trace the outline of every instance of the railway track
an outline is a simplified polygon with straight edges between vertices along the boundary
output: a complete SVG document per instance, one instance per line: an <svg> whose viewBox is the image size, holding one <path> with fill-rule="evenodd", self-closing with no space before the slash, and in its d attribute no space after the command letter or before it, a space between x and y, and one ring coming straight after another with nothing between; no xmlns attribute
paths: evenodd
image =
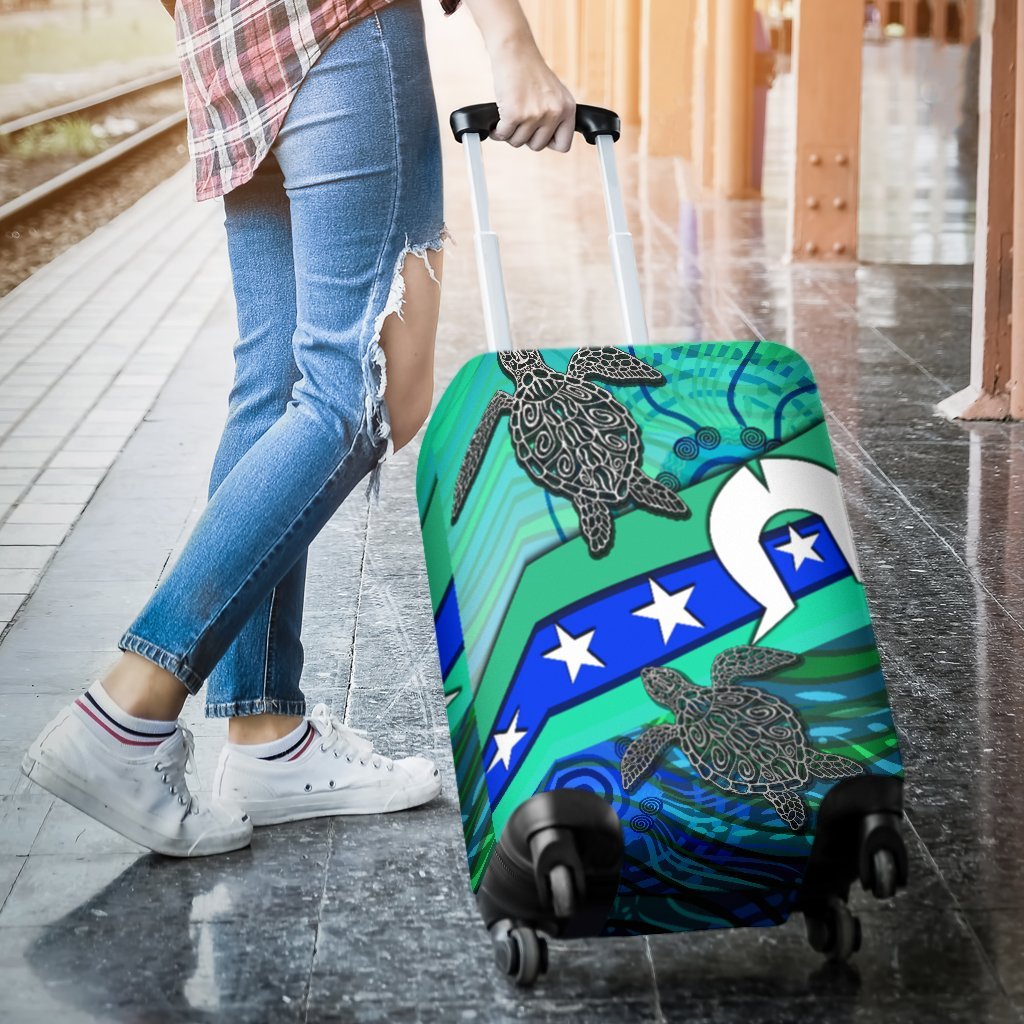
<svg viewBox="0 0 1024 1024"><path fill-rule="evenodd" d="M159 119L29 189L0 206L0 233L35 209L44 206L70 186L88 181L99 172L184 124L186 116L183 109ZM179 77L177 70L159 72L53 108L0 124L0 143L8 147L23 133L57 124L71 117L92 118L108 107L122 105L175 82Z"/></svg>

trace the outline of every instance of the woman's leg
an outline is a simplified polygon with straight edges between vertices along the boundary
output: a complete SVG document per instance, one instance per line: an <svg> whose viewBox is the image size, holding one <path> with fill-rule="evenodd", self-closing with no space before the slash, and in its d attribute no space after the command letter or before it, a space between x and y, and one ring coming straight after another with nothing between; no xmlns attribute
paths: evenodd
<svg viewBox="0 0 1024 1024"><path fill-rule="evenodd" d="M211 497L236 463L283 414L299 374L291 348L296 322L290 207L280 166L272 152L261 164L252 179L224 196L225 222L239 334L234 350L235 374L228 402L228 415L211 471L207 497ZM300 638L306 563L305 551L268 597L260 604L209 676L206 698L207 714L214 718L247 705L255 717L245 719L257 741L293 728L306 707L299 685L303 656ZM181 684L156 664L127 652L104 680L105 688L132 714L172 719L180 712L183 696Z"/></svg>
<svg viewBox="0 0 1024 1024"><path fill-rule="evenodd" d="M212 496L238 461L284 413L299 374L292 347L296 323L295 275L293 258L290 209L282 172L273 152L266 157L251 180L224 196L225 219L239 334L234 350L235 376L229 398L227 419L211 472L208 497ZM299 683L304 658L300 637L307 558L305 551L247 621L207 680L206 715L213 718L236 712L242 704L252 716L280 718L278 728L291 729L305 712L305 702Z"/></svg>
<svg viewBox="0 0 1024 1024"><path fill-rule="evenodd" d="M183 551L150 601L119 641L119 646L156 664L195 693L247 622L285 575L343 499L383 454L386 430L377 344L388 314L400 308L401 291L393 277L408 265L411 280L420 261L406 256L441 247L440 158L436 118L422 38L421 14L414 0L403 0L344 32L309 73L275 145L290 200L297 315L293 352L300 375L284 413L237 462L216 490ZM416 373L430 354L424 343L415 359L397 354L389 378L388 395L419 397L419 408L393 403L405 433L423 417L430 402L402 371L407 364ZM251 708L240 700L224 713L245 715ZM416 315L406 295L408 318Z"/></svg>

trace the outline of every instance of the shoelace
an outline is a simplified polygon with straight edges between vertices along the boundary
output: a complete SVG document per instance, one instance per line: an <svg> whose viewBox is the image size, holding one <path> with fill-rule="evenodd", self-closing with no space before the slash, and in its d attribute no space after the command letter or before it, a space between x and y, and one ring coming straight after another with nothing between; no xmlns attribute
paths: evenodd
<svg viewBox="0 0 1024 1024"><path fill-rule="evenodd" d="M327 706L321 703L315 706L308 718L320 734L321 750L326 751L333 750L336 757L343 755L350 761L357 758L362 765L370 763L376 768L384 767L389 771L393 770L394 763L391 759L375 751L373 744L362 730L355 729L342 723L339 717L331 713Z"/></svg>
<svg viewBox="0 0 1024 1024"><path fill-rule="evenodd" d="M190 729L178 721L177 728L181 741L170 753L163 756L155 763L155 770L162 773L162 780L169 786L171 794L176 796L180 805L184 808L183 817L190 813L199 814L198 800L190 793L186 777L187 773L196 774L197 770L194 755L194 736Z"/></svg>

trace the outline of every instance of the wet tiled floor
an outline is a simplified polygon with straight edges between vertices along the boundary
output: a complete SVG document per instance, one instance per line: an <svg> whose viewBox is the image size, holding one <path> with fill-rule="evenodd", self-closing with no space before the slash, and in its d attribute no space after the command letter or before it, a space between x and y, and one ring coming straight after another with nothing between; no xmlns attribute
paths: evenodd
<svg viewBox="0 0 1024 1024"><path fill-rule="evenodd" d="M1024 426L955 424L935 416L934 404L966 384L972 283L968 267L880 265L815 269L781 263L786 209L778 199L727 206L687 200L684 174L670 161L641 162L625 143L623 169L655 340L766 337L792 344L813 362L825 400L906 761L911 888L885 907L856 894L865 929L865 947L847 968L826 967L807 947L799 920L777 929L557 945L552 971L531 994L518 992L496 975L469 889L413 494L416 445L388 464L380 506L351 501L312 545L306 625L306 690L378 737L385 752L430 751L443 768L444 793L430 808L384 818L323 820L260 830L251 850L191 864L150 856L28 785L16 771L23 749L48 716L110 663L115 642L200 511L230 378L231 313L223 252L215 249L203 274L205 312L169 310L157 328L181 345L164 367L166 380L96 478L41 480L84 505L0 645L0 1021L380 1021L993 1022L1024 1020L1024 874L1020 869L1024 708L1020 663L1024 647ZM569 158L487 149L517 336L523 343L615 342L617 330L593 152L579 145ZM460 150L446 148L449 222L458 244L447 253L439 349L439 391L482 339ZM190 707L202 781L208 785L224 726ZM0 548L5 567L44 566L55 545L41 537ZM151 208L185 216L188 191L180 178L155 197ZM212 204L189 227L200 249L218 224ZM454 78L439 75L441 109L469 99ZM52 271L73 279L93 266L88 248ZM189 248L166 256L189 266Z"/></svg>

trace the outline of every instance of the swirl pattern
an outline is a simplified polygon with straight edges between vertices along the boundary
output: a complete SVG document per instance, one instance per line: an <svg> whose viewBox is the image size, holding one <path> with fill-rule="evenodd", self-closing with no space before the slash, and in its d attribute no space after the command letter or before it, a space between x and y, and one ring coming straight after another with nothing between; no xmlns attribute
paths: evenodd
<svg viewBox="0 0 1024 1024"><path fill-rule="evenodd" d="M721 442L721 435L719 429L712 427L702 427L696 433L695 437L698 445L704 449L712 449L718 446Z"/></svg>
<svg viewBox="0 0 1024 1024"><path fill-rule="evenodd" d="M682 437L677 439L673 446L674 453L681 459L686 460L694 460L700 455L700 447L695 439L691 437Z"/></svg>
<svg viewBox="0 0 1024 1024"><path fill-rule="evenodd" d="M741 444L745 447L752 450L758 450L765 446L767 440L765 432L758 428L748 427L742 430L740 437Z"/></svg>

